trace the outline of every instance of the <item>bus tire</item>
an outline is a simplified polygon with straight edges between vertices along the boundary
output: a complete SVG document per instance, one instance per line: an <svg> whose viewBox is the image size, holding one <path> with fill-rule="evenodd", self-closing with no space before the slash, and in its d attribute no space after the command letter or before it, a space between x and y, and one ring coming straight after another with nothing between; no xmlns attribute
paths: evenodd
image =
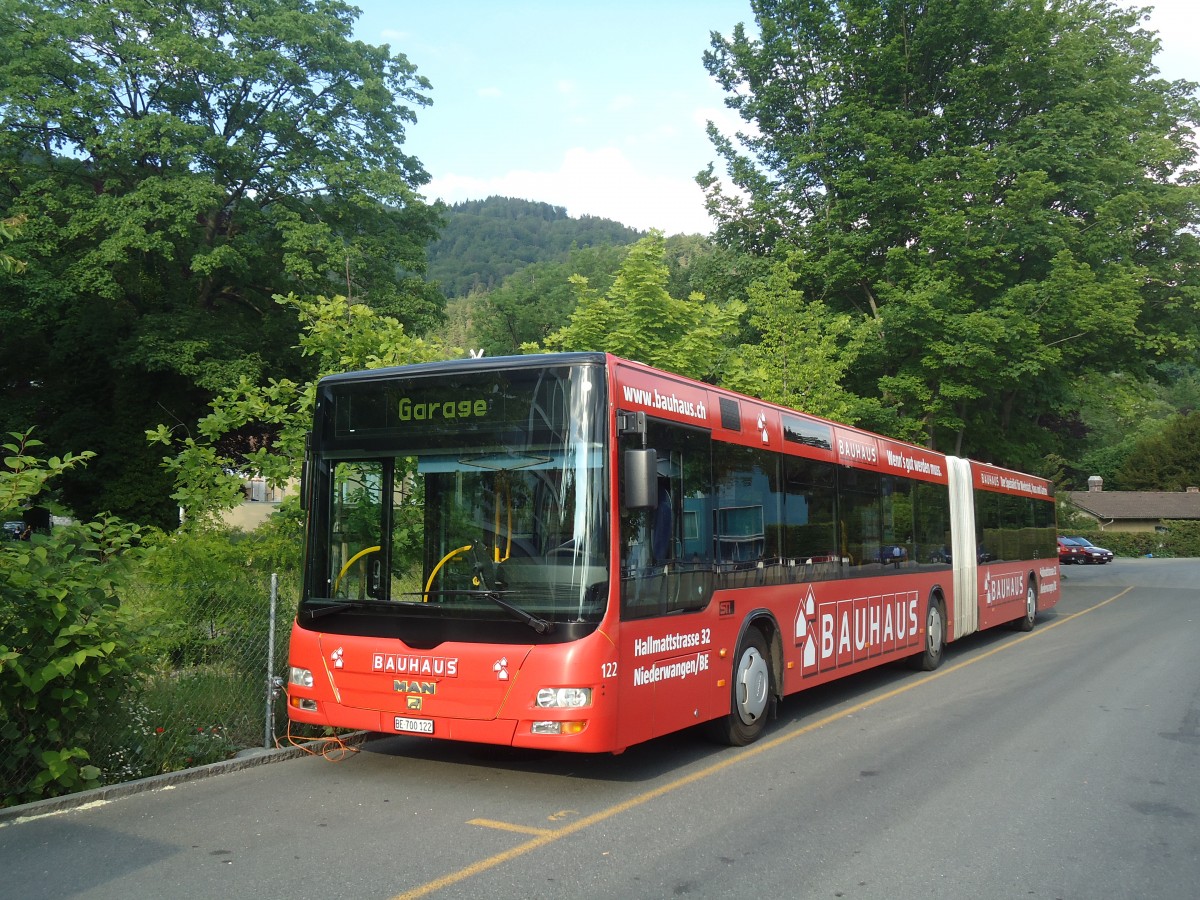
<svg viewBox="0 0 1200 900"><path fill-rule="evenodd" d="M1029 632L1033 630L1036 621L1037 605L1037 586L1035 581L1032 577L1027 583L1025 615L1015 621L1013 625L1018 631Z"/></svg>
<svg viewBox="0 0 1200 900"><path fill-rule="evenodd" d="M749 627L739 643L731 675L731 709L729 714L712 722L712 734L719 742L734 746L745 746L757 740L764 731L773 695L771 662L766 638L758 628Z"/></svg>
<svg viewBox="0 0 1200 900"><path fill-rule="evenodd" d="M943 659L946 642L946 631L944 607L940 595L935 595L930 597L926 613L924 646L922 651L910 659L912 667L920 671L932 671L939 667Z"/></svg>

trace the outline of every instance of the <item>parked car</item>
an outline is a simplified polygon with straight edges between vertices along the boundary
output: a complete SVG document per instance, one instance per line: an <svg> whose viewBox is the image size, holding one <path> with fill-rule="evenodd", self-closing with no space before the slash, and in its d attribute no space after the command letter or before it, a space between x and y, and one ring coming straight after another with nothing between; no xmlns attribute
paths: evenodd
<svg viewBox="0 0 1200 900"><path fill-rule="evenodd" d="M933 551L930 555L929 561L933 563L952 564L952 553L948 546L943 546ZM992 561L995 557L980 543L977 547L977 562L981 564Z"/></svg>
<svg viewBox="0 0 1200 900"><path fill-rule="evenodd" d="M905 547L898 545L885 545L879 549L875 555L876 561L883 564L888 565L888 564L898 566L907 561L908 557L908 552Z"/></svg>
<svg viewBox="0 0 1200 900"><path fill-rule="evenodd" d="M1087 554L1085 548L1070 538L1058 537L1058 551L1060 564L1080 564L1088 562Z"/></svg>
<svg viewBox="0 0 1200 900"><path fill-rule="evenodd" d="M1114 553L1104 548L1098 547L1086 539L1081 537L1073 537L1068 539L1078 545L1082 546L1087 554L1087 561L1099 564L1103 564L1112 561L1114 557Z"/></svg>

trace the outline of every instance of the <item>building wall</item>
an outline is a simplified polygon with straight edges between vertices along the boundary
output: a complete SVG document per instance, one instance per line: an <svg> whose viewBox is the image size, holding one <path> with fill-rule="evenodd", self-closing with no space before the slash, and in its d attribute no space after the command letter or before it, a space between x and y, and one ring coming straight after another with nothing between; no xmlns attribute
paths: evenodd
<svg viewBox="0 0 1200 900"><path fill-rule="evenodd" d="M226 512L222 518L225 525L247 531L252 531L264 523L275 511L279 506L279 502L247 501Z"/></svg>
<svg viewBox="0 0 1200 900"><path fill-rule="evenodd" d="M297 488L297 484L288 484L284 489L270 488L262 478L246 480L245 486L246 500L238 506L228 511L223 515L222 520L225 525L247 531L252 531L264 523L275 511L284 497L294 493Z"/></svg>

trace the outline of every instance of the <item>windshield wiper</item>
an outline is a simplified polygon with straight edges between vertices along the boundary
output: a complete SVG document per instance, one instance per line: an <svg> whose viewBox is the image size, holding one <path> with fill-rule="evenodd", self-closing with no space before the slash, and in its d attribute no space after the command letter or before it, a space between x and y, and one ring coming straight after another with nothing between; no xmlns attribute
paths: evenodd
<svg viewBox="0 0 1200 900"><path fill-rule="evenodd" d="M318 619L328 615L339 613L351 609L362 609L371 608L387 602L378 600L330 600L331 605L325 606L315 609L308 609L305 613L310 620Z"/></svg>
<svg viewBox="0 0 1200 900"><path fill-rule="evenodd" d="M554 623L538 616L504 599L501 593L517 593L513 591L501 591L493 589L452 589L443 591L429 591L429 595L439 595L446 594L460 596L481 597L487 599L528 625L539 634L548 634L554 631Z"/></svg>
<svg viewBox="0 0 1200 900"><path fill-rule="evenodd" d="M422 596L448 594L485 598L528 625L539 634L548 634L554 631L554 623L529 612L503 598L498 590L477 590L457 589L445 591L432 591L427 594L413 593L412 596ZM352 609L386 609L395 605L384 600L329 600L330 605L306 610L304 614L310 621Z"/></svg>
<svg viewBox="0 0 1200 900"><path fill-rule="evenodd" d="M550 621L537 616L503 599L497 590L478 592L495 604L508 612L528 625L539 634L548 634L554 630L554 624Z"/></svg>

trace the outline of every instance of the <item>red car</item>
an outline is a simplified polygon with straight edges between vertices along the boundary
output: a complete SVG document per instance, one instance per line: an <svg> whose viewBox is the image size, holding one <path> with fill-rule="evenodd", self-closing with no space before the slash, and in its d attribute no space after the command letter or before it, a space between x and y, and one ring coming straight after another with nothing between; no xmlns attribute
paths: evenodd
<svg viewBox="0 0 1200 900"><path fill-rule="evenodd" d="M1060 564L1072 564L1077 563L1081 564L1089 562L1088 555L1086 550L1083 546L1073 542L1071 539L1065 539L1059 536L1058 541L1058 551Z"/></svg>
<svg viewBox="0 0 1200 900"><path fill-rule="evenodd" d="M1098 547L1086 539L1081 537L1072 537L1064 539L1070 542L1081 547L1085 555L1085 562L1102 564L1113 561L1114 556L1113 552L1105 548Z"/></svg>

